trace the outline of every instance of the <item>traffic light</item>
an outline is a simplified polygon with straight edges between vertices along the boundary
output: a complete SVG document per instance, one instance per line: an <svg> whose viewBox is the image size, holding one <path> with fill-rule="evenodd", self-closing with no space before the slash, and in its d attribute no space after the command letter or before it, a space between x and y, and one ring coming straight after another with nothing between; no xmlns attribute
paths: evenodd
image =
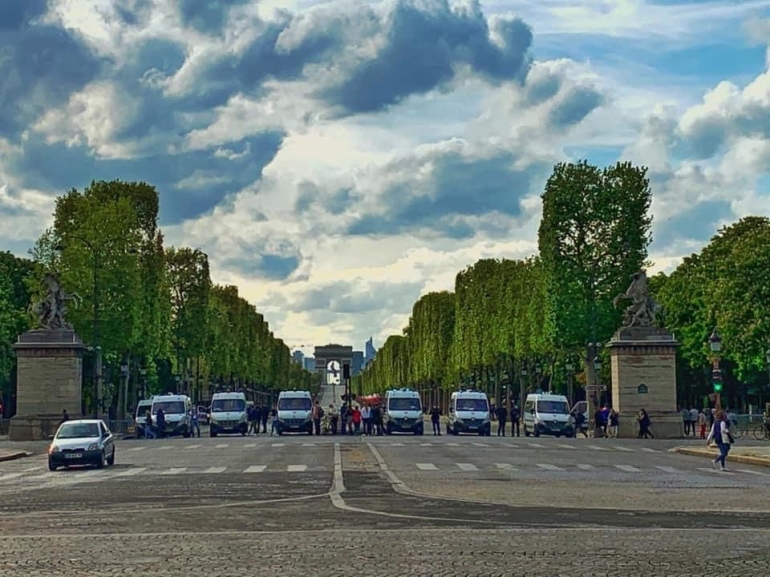
<svg viewBox="0 0 770 577"><path fill-rule="evenodd" d="M350 379L350 365L346 363L347 364L343 364L343 379L348 380L346 379Z"/></svg>
<svg viewBox="0 0 770 577"><path fill-rule="evenodd" d="M723 386L721 370L717 369L712 370L713 389L715 393L721 393L723 389Z"/></svg>

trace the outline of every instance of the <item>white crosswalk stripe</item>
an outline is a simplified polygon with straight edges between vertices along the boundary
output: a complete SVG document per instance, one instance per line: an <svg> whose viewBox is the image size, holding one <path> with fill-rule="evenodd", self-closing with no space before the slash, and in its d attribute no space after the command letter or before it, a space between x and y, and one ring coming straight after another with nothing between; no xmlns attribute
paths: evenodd
<svg viewBox="0 0 770 577"><path fill-rule="evenodd" d="M286 445L283 443L275 443L270 446L273 448L278 448L283 447Z"/></svg>
<svg viewBox="0 0 770 577"><path fill-rule="evenodd" d="M201 447L201 445L197 444L193 445L189 445L185 447L185 449L190 450L197 449Z"/></svg>
<svg viewBox="0 0 770 577"><path fill-rule="evenodd" d="M9 474L4 474L0 475L0 482L5 481L16 479L23 476L25 474L23 473L7 473Z"/></svg>
<svg viewBox="0 0 770 577"><path fill-rule="evenodd" d="M496 466L498 469L508 471L516 471L519 470L515 468L512 464L506 463L497 463Z"/></svg>
<svg viewBox="0 0 770 577"><path fill-rule="evenodd" d="M392 443L391 446L402 447L405 445L402 443Z"/></svg>
<svg viewBox="0 0 770 577"><path fill-rule="evenodd" d="M163 447L159 447L158 450L170 450L174 448L173 446L161 446Z"/></svg>
<svg viewBox="0 0 770 577"><path fill-rule="evenodd" d="M561 444L556 445L561 448L571 449L575 449L577 448L573 445Z"/></svg>
<svg viewBox="0 0 770 577"><path fill-rule="evenodd" d="M550 464L537 464L536 466L542 469L550 471L563 471L563 469L557 466Z"/></svg>
<svg viewBox="0 0 770 577"><path fill-rule="evenodd" d="M475 442L470 444L474 445L472 446L483 447L488 447L489 445L485 443L479 443Z"/></svg>
<svg viewBox="0 0 770 577"><path fill-rule="evenodd" d="M302 446L305 447L315 447L316 445L316 443L303 443Z"/></svg>
<svg viewBox="0 0 770 577"><path fill-rule="evenodd" d="M288 465L286 470L288 471L286 472L302 472L306 471L308 467L307 466L307 465L302 464L304 465Z"/></svg>
<svg viewBox="0 0 770 577"><path fill-rule="evenodd" d="M722 471L718 469L706 468L699 468L696 470L709 473L713 473L723 475L728 475L732 476L736 474L735 473L727 471Z"/></svg>
<svg viewBox="0 0 770 577"><path fill-rule="evenodd" d="M162 475L178 475L183 474L187 471L187 467L181 467L179 468L171 468L167 470L160 473Z"/></svg>
<svg viewBox="0 0 770 577"><path fill-rule="evenodd" d="M668 473L674 474L679 472L679 470L673 467L667 466L656 466L655 468Z"/></svg>
<svg viewBox="0 0 770 577"><path fill-rule="evenodd" d="M147 468L132 468L116 473L113 477L121 477L134 476L143 473Z"/></svg>
<svg viewBox="0 0 770 577"><path fill-rule="evenodd" d="M267 467L266 465L255 465L247 468L244 472L247 473L259 473L264 472Z"/></svg>
<svg viewBox="0 0 770 577"><path fill-rule="evenodd" d="M605 447L602 447L594 445L587 445L588 448L594 450L601 451L605 451L610 450Z"/></svg>
<svg viewBox="0 0 770 577"><path fill-rule="evenodd" d="M141 447L134 447L127 450L133 452L145 450L148 447L144 446L139 446Z"/></svg>
<svg viewBox="0 0 770 577"><path fill-rule="evenodd" d="M641 470L635 467L628 465L623 465L619 464L617 465L613 465L617 468L625 472L641 472Z"/></svg>
<svg viewBox="0 0 770 577"><path fill-rule="evenodd" d="M434 445L431 443L421 443L420 446L425 447L429 447Z"/></svg>
<svg viewBox="0 0 770 577"><path fill-rule="evenodd" d="M478 469L476 466L470 463L457 463L458 468L459 468L464 471L477 471Z"/></svg>
<svg viewBox="0 0 770 577"><path fill-rule="evenodd" d="M584 470L586 471L593 470L596 468L592 465L588 464L577 464L578 469Z"/></svg>
<svg viewBox="0 0 770 577"><path fill-rule="evenodd" d="M204 474L218 474L223 472L228 468L226 467L210 467L203 471Z"/></svg>
<svg viewBox="0 0 770 577"><path fill-rule="evenodd" d="M229 447L229 444L219 444L214 447L217 449L223 449Z"/></svg>
<svg viewBox="0 0 770 577"><path fill-rule="evenodd" d="M461 445L459 443L451 442L450 442L445 444L447 444L447 446L452 446L456 447Z"/></svg>
<svg viewBox="0 0 770 577"><path fill-rule="evenodd" d="M765 477L770 477L770 474L752 470L744 469L737 469L736 471L753 475Z"/></svg>
<svg viewBox="0 0 770 577"><path fill-rule="evenodd" d="M629 448L618 446L613 446L614 450L626 452L635 452L634 450Z"/></svg>
<svg viewBox="0 0 770 577"><path fill-rule="evenodd" d="M438 470L438 469L434 464L430 463L415 463L415 465L418 469L423 470L429 470L433 471L434 470Z"/></svg>
<svg viewBox="0 0 770 577"><path fill-rule="evenodd" d="M528 443L527 445L528 447L537 448L543 449L546 448L544 445L536 443Z"/></svg>
<svg viewBox="0 0 770 577"><path fill-rule="evenodd" d="M245 449L254 448L256 447L256 444L252 443L248 444L246 444L243 446Z"/></svg>
<svg viewBox="0 0 770 577"><path fill-rule="evenodd" d="M640 451L652 453L658 453L659 451L655 449L653 449L644 447L639 449Z"/></svg>

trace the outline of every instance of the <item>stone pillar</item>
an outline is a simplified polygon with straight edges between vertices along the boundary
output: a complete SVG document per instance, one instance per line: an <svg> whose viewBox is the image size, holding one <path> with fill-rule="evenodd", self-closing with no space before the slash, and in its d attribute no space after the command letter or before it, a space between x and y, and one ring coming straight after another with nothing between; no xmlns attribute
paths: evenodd
<svg viewBox="0 0 770 577"><path fill-rule="evenodd" d="M643 407L651 418L651 430L656 438L677 438L682 436L681 417L677 411L676 398L676 351L678 344L670 331L654 327L627 327L619 330L607 346L611 359L612 381L612 405L620 414L619 437L636 437L638 433L637 415Z"/></svg>
<svg viewBox="0 0 770 577"><path fill-rule="evenodd" d="M62 417L62 411L66 409L71 419L81 418L82 386L82 354L86 347L74 331L67 329L47 330L39 329L22 333L14 345L17 357L17 415L11 420L9 438L14 441L45 440L55 433L58 424Z"/></svg>

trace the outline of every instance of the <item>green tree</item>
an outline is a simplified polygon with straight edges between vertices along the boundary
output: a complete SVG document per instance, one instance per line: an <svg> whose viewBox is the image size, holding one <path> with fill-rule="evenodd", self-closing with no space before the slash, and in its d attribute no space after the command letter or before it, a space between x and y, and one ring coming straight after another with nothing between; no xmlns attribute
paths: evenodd
<svg viewBox="0 0 770 577"><path fill-rule="evenodd" d="M606 341L619 325L620 314L612 305L612 298L626 289L630 275L645 266L652 222L650 214L651 194L646 168L624 163L601 169L584 162L557 164L543 192L543 214L538 233L539 253L546 279L555 332L566 348L585 351L584 359L588 383L595 380L592 361L594 351L585 344Z"/></svg>

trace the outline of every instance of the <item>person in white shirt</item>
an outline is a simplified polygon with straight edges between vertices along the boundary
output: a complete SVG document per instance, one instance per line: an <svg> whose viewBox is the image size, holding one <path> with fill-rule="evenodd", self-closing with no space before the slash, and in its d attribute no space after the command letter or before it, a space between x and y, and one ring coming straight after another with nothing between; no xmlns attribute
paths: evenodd
<svg viewBox="0 0 770 577"><path fill-rule="evenodd" d="M716 469L716 463L720 463L722 471L728 471L726 464L726 459L732 443L732 438L729 427L729 423L725 414L721 410L716 413L715 420L710 433L707 439L707 446L713 440L718 446L720 453L712 462L712 467Z"/></svg>
<svg viewBox="0 0 770 577"><path fill-rule="evenodd" d="M698 434L696 428L698 420L698 416L699 412L696 408L691 408L689 412L691 427L692 435L695 436Z"/></svg>
<svg viewBox="0 0 770 577"><path fill-rule="evenodd" d="M369 437L372 433L372 428L371 409L368 404L363 407L361 414L364 425L364 434Z"/></svg>

